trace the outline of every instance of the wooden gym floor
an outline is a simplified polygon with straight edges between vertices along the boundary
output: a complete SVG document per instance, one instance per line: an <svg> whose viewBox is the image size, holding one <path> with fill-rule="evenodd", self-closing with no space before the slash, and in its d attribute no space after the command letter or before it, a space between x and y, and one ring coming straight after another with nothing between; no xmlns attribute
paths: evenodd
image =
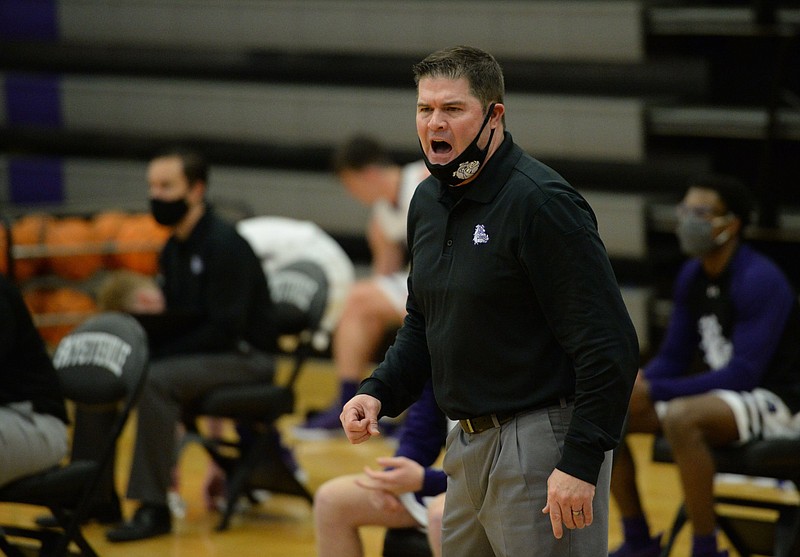
<svg viewBox="0 0 800 557"><path fill-rule="evenodd" d="M275 495L258 505L236 515L228 532L214 531L219 515L205 509L200 492L208 458L198 445L191 444L183 451L180 463L181 493L187 504L186 518L174 521L173 534L149 540L124 544L109 544L104 537L105 528L91 523L83 529L87 537L101 557L310 557L315 555L314 532L310 505L299 498ZM382 439L355 446L349 444L343 437L325 441L303 442L292 439L291 428L307 409L325 407L333 397L335 386L334 374L329 361L311 361L299 379L297 414L283 418L280 423L285 442L293 447L298 461L308 476L309 486L312 492L327 479L346 473L358 472L366 465L374 466L375 457L392 453L394 449L392 442ZM646 436L637 436L633 441L633 448L640 467L639 479L645 505L654 533L667 529L680 501L680 489L676 471L673 465L651 463L649 459L650 439ZM124 493L136 420L131 420L119 443L118 474L120 493ZM42 513L42 509L13 505L0 505L0 524L31 524L32 518ZM383 534L382 528L370 527L363 530L366 557L379 557ZM612 549L621 542L618 514L612 503L609 542ZM673 552L674 557L689 556L689 527L684 529ZM135 505L126 501L124 509L129 517Z"/></svg>

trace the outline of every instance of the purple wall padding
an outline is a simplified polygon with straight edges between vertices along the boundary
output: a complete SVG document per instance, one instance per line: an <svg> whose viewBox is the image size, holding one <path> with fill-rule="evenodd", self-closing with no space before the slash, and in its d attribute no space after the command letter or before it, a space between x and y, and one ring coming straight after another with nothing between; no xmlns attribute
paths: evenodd
<svg viewBox="0 0 800 557"><path fill-rule="evenodd" d="M33 157L15 157L10 159L8 167L9 195L11 203L16 204L62 203L64 199L64 184L62 160L57 158Z"/></svg>
<svg viewBox="0 0 800 557"><path fill-rule="evenodd" d="M58 40L58 28L56 0L0 0L0 40L19 40L52 42Z"/></svg>
<svg viewBox="0 0 800 557"><path fill-rule="evenodd" d="M9 126L30 126L56 128L62 126L62 120L60 96L60 79L57 75L39 74L8 74L4 80L7 122Z"/></svg>

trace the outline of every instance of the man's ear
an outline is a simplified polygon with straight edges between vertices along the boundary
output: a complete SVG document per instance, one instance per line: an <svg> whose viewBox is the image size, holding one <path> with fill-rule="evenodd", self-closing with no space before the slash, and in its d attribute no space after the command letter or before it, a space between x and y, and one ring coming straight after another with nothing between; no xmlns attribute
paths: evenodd
<svg viewBox="0 0 800 557"><path fill-rule="evenodd" d="M732 235L739 237L741 237L743 233L742 221L740 217L734 215L734 219L730 225L732 228Z"/></svg>
<svg viewBox="0 0 800 557"><path fill-rule="evenodd" d="M370 182L375 182L380 180L383 176L384 169L382 166L375 164L369 164L361 170L364 180Z"/></svg>
<svg viewBox="0 0 800 557"><path fill-rule="evenodd" d="M495 127L501 123L505 110L504 104L497 102L499 103L494 103L493 114L490 118L490 123L494 123Z"/></svg>
<svg viewBox="0 0 800 557"><path fill-rule="evenodd" d="M205 199L206 191L207 187L205 182L201 180L197 180L191 184L188 194L190 201L194 203L199 203Z"/></svg>

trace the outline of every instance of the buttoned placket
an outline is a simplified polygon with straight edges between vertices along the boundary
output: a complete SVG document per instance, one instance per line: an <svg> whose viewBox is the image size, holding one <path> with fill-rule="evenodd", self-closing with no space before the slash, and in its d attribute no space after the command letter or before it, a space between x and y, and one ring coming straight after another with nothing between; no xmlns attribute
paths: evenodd
<svg viewBox="0 0 800 557"><path fill-rule="evenodd" d="M449 210L447 216L447 224L445 229L444 242L442 250L442 255L446 257L452 257L454 249L455 240L458 236L460 229L460 221L459 217L463 210L463 199L459 199Z"/></svg>

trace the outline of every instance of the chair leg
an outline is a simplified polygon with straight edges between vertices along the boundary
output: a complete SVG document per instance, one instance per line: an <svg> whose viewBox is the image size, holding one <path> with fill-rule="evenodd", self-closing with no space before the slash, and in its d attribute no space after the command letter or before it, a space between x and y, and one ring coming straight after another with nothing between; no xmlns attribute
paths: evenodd
<svg viewBox="0 0 800 557"><path fill-rule="evenodd" d="M227 496L224 509L223 514L216 528L217 531L224 531L228 529L230 521L235 510L240 495L243 491L244 485L246 478L246 471L240 468L236 468L232 474L227 479Z"/></svg>
<svg viewBox="0 0 800 557"><path fill-rule="evenodd" d="M31 539L39 542L38 557L65 557L69 555L70 544L74 542L81 550L80 557L99 557L85 538L80 528L82 519L71 511L67 511L59 507L49 507L59 526L56 528L34 529L6 526L4 531L0 527L0 550L9 557L25 557L25 553L8 541L5 534Z"/></svg>
<svg viewBox="0 0 800 557"><path fill-rule="evenodd" d="M0 528L0 550L8 557L25 557L24 553L17 547L11 544L5 536L5 532L1 526Z"/></svg>
<svg viewBox="0 0 800 557"><path fill-rule="evenodd" d="M258 485L266 489L304 497L309 503L313 503L313 497L307 490L295 477L282 460L278 444L277 434L272 427L268 426L267 430L255 434L241 454L239 462L233 467L228 478L228 494L224 513L216 529L222 531L227 529L239 498L244 494L251 484L250 479L260 465L269 466L270 478L266 485Z"/></svg>
<svg viewBox="0 0 800 557"><path fill-rule="evenodd" d="M791 509L785 509L781 512L775 528L775 557L791 557L800 555L800 508L795 507Z"/></svg>
<svg viewBox="0 0 800 557"><path fill-rule="evenodd" d="M239 497L243 495L248 482L248 478L259 462L272 456L271 452L272 448L267 435L262 433L256 436L243 451L240 456L240 460L232 469L227 481L227 498L224 512L219 523L216 528L217 531L223 531L228 529L230 520L235 510Z"/></svg>
<svg viewBox="0 0 800 557"><path fill-rule="evenodd" d="M39 557L67 557L69 554L69 546L74 541L81 551L81 557L99 557L80 531L80 526L76 523L72 523L52 546L45 549L44 543Z"/></svg>
<svg viewBox="0 0 800 557"><path fill-rule="evenodd" d="M660 557L669 557L671 551L677 537L687 520L688 516L686 511L685 504L682 503L677 512L672 524L666 543L662 548Z"/></svg>

